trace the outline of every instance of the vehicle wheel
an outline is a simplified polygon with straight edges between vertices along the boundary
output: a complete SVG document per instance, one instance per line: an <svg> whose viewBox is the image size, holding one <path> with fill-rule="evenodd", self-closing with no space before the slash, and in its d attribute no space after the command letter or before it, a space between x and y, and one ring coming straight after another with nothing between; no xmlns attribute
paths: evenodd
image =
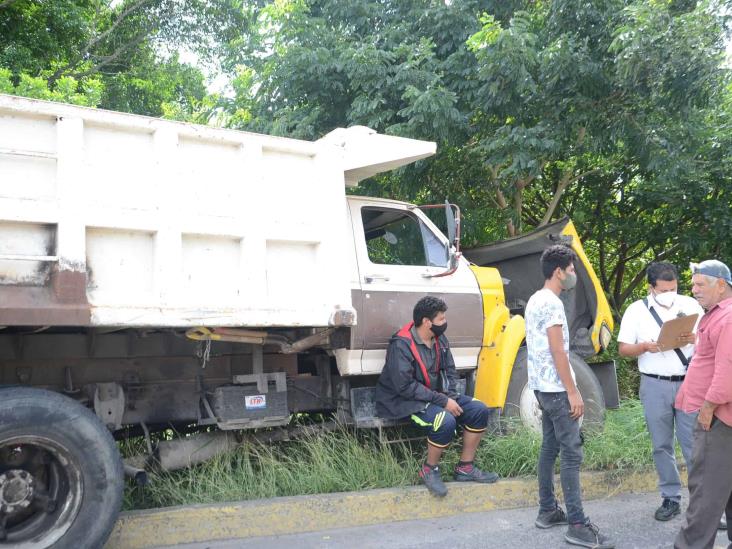
<svg viewBox="0 0 732 549"><path fill-rule="evenodd" d="M22 387L0 388L0 545L20 549L43 549L52 547L59 549L96 549L102 546L111 532L121 506L123 483L123 467L115 442L107 429L91 411L68 397L46 390Z"/></svg>
<svg viewBox="0 0 732 549"><path fill-rule="evenodd" d="M506 402L502 416L508 418L519 418L522 424L541 434L541 412L534 394L528 387L527 362L527 353L526 348L522 347L517 355L507 393ZM597 378L583 359L570 351L569 357L571 365L575 373L577 384L585 406L585 412L580 421L584 430L601 430L604 424L605 412L605 403L602 388Z"/></svg>

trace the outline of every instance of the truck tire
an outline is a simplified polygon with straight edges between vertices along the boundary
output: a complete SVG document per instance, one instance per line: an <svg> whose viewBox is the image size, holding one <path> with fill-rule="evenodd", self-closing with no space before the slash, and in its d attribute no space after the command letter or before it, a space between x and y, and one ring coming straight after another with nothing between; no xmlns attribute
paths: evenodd
<svg viewBox="0 0 732 549"><path fill-rule="evenodd" d="M115 442L107 429L91 411L68 397L46 390L22 387L0 388L0 546L21 549L100 549L111 532L121 507L123 482L123 467Z"/></svg>
<svg viewBox="0 0 732 549"><path fill-rule="evenodd" d="M519 418L522 424L541 434L541 411L532 390L528 389L527 360L527 352L526 347L522 347L517 354L507 392L506 403L503 410L502 416L508 418ZM575 373L577 385L584 401L585 413L580 419L583 430L601 430L604 424L605 414L605 404L603 390L597 378L591 369L583 359L571 351L569 357L571 365Z"/></svg>

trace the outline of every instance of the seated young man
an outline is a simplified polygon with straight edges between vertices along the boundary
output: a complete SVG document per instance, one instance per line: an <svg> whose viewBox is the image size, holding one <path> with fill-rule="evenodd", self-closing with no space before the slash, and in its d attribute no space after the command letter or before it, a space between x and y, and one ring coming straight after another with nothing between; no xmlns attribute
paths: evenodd
<svg viewBox="0 0 732 549"><path fill-rule="evenodd" d="M454 480L493 483L499 478L497 474L480 470L473 463L476 450L487 425L489 410L483 403L469 396L457 394L455 364L445 333L447 326L445 301L427 295L414 306L413 319L392 336L387 351L386 362L375 391L376 407L380 417L392 419L409 418L427 432L427 458L419 473L422 480L432 494L441 497L447 495L447 489L441 478L438 466L442 454L455 435L457 424L464 430L461 459L454 472Z"/></svg>

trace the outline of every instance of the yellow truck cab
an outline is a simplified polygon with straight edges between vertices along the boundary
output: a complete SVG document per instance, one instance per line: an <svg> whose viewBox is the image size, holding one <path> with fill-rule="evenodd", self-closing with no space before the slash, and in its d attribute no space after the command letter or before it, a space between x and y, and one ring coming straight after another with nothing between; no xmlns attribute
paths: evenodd
<svg viewBox="0 0 732 549"><path fill-rule="evenodd" d="M619 405L617 382L613 361L595 362L588 365L587 360L607 348L612 338L613 318L608 301L583 248L573 223L566 218L520 236L464 251L465 256L478 267L473 268L490 296L484 300L486 318L492 314L497 320L486 322L486 335L478 369L475 395L494 406L500 407L504 416L518 416L527 425L540 430L540 411L533 393L527 388L526 349L522 346L525 333L523 319L524 308L530 296L544 285L539 263L539 257L544 249L552 244L563 243L572 247L579 260L576 268L579 280L575 289L561 294L568 320L570 337L570 362L577 377L578 386L585 402L585 424L597 426L603 424L605 408ZM499 276L502 291L497 289Z"/></svg>

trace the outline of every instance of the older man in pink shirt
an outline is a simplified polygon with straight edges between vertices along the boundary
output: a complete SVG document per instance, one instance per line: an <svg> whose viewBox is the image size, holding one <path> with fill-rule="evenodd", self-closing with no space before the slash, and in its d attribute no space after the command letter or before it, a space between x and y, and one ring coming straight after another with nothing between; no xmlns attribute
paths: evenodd
<svg viewBox="0 0 732 549"><path fill-rule="evenodd" d="M732 515L732 278L729 268L721 261L710 260L692 265L692 293L706 312L698 325L695 352L684 381L677 395L675 407L688 413L699 412L695 429L693 454L688 483L690 496L685 518L674 545L676 549L704 549L713 548L720 514L726 510L727 521ZM728 530L728 537L732 542L732 531Z"/></svg>

